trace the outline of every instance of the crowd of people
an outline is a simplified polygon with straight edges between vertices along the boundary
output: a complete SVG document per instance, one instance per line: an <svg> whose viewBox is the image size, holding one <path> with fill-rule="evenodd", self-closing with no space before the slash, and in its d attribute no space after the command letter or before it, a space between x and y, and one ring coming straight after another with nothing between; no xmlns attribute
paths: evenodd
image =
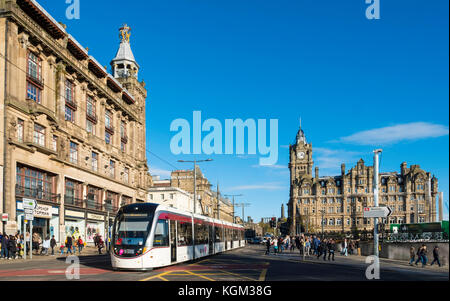
<svg viewBox="0 0 450 301"><path fill-rule="evenodd" d="M332 238L321 238L315 235L303 235L292 237L288 236L282 237L267 237L265 241L265 255L270 255L272 251L276 255L281 253L285 250L289 250L291 252L298 250L303 258L315 256L318 259L323 258L323 260L334 261L337 248L337 242ZM415 247L411 247L410 252L410 259L409 263L411 266L416 265L416 267L420 261L423 268L428 264L427 248L424 243L416 252ZM340 255L345 256L359 254L359 240L354 240L345 239L340 242L341 247ZM433 260L429 266L433 266L435 263L440 267L442 266L440 260L439 247L435 246L432 253L433 256Z"/></svg>
<svg viewBox="0 0 450 301"><path fill-rule="evenodd" d="M50 238L48 235L44 240L39 233L34 232L31 238L31 246L30 243L30 232L26 232L25 237L19 232L15 235L7 235L6 233L0 234L0 258L4 260L23 259L25 250L25 243L28 256L31 251L33 255L55 256L55 249L57 245L57 242L54 235ZM81 236L76 237L68 235L65 240L60 246L60 255L64 255L68 256L70 254L81 254L86 245ZM102 236L97 234L94 238L94 244L97 249L99 254L102 254L102 250L105 248L105 244L102 238Z"/></svg>

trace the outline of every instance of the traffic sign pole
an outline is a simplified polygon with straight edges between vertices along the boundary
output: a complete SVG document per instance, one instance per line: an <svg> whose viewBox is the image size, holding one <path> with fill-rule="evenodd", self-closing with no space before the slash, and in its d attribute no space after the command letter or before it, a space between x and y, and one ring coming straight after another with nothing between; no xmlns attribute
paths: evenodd
<svg viewBox="0 0 450 301"><path fill-rule="evenodd" d="M379 206L379 167L378 154L382 152L383 151L379 149L374 151L374 206L377 207ZM374 219L374 255L379 258L379 245L378 228L378 219L376 216Z"/></svg>

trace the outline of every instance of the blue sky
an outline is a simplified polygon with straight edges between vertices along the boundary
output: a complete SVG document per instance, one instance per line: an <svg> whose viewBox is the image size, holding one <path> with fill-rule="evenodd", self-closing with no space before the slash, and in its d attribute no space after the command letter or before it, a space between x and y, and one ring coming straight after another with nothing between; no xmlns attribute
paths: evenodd
<svg viewBox="0 0 450 301"><path fill-rule="evenodd" d="M214 162L201 164L203 172L215 186L218 182L223 193L245 195L237 200L253 204L244 211L256 220L280 214L280 206L289 200L288 145L294 141L301 117L307 139L313 143L315 163L319 166L321 175L338 174L342 162L350 169L361 157L372 166L372 149L384 148L380 171L399 171L401 162L419 165L439 178L440 188L447 203L449 192L449 145L448 128L449 120L448 1L381 0L381 20L367 20L365 13L367 6L364 0L337 1L287 0L178 0L156 1L81 0L81 19L69 21L65 16L66 5L64 0L39 0L40 4L57 20L68 25L68 31L103 65L108 65L118 49L118 29L125 23L132 27L131 44L135 56L141 67L140 79L144 79L149 89L147 104L147 149L164 160L147 153L152 172L166 178L171 169L191 167L176 162L180 159L193 160L193 156L174 156L170 150L170 123L177 118L192 120L192 111L201 110L204 119L279 119L279 160L274 167L258 167L258 156L195 156L199 159L212 157Z"/></svg>

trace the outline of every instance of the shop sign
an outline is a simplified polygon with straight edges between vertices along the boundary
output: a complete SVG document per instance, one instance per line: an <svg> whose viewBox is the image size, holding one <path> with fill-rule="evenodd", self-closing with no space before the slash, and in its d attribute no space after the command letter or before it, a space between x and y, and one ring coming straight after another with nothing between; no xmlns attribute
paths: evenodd
<svg viewBox="0 0 450 301"><path fill-rule="evenodd" d="M95 220L104 221L104 216L95 214L88 213L87 218L90 219Z"/></svg>
<svg viewBox="0 0 450 301"><path fill-rule="evenodd" d="M34 216L40 218L51 219L52 215L52 208L51 206L41 205L38 204L35 210L34 211Z"/></svg>
<svg viewBox="0 0 450 301"><path fill-rule="evenodd" d="M76 217L79 218L83 218L85 217L84 212L73 211L71 210L66 210L65 213L66 216Z"/></svg>
<svg viewBox="0 0 450 301"><path fill-rule="evenodd" d="M5 231L7 235L14 235L16 234L18 230L18 226L16 222L14 221L10 221L6 224Z"/></svg>

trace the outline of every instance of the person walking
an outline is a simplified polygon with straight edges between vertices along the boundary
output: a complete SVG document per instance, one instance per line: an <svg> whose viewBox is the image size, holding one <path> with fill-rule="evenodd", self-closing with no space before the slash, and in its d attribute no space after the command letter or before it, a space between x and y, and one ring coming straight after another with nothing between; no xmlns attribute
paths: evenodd
<svg viewBox="0 0 450 301"><path fill-rule="evenodd" d="M310 252L311 246L310 238L307 237L305 243L305 253L306 253L305 255L309 257L310 256Z"/></svg>
<svg viewBox="0 0 450 301"><path fill-rule="evenodd" d="M97 243L98 251L100 255L102 254L102 250L104 247L104 243L101 236L99 236L98 239Z"/></svg>
<svg viewBox="0 0 450 301"><path fill-rule="evenodd" d="M42 247L42 249L41 254L44 255L48 256L49 255L48 252L50 248L50 237L47 236L44 241Z"/></svg>
<svg viewBox="0 0 450 301"><path fill-rule="evenodd" d="M426 266L428 261L427 254L427 249L426 245L423 245L421 252L422 263L422 267L425 267Z"/></svg>
<svg viewBox="0 0 450 301"><path fill-rule="evenodd" d="M35 251L37 255L39 252L39 251L41 240L40 235L36 232L34 232L32 236L32 251Z"/></svg>
<svg viewBox="0 0 450 301"><path fill-rule="evenodd" d="M410 258L409 265L411 265L412 266L415 260L415 256L416 254L414 246L411 246L410 251Z"/></svg>
<svg viewBox="0 0 450 301"><path fill-rule="evenodd" d="M346 238L345 238L342 244L343 249L342 250L342 255L347 256L348 256L348 242Z"/></svg>
<svg viewBox="0 0 450 301"><path fill-rule="evenodd" d="M73 255L72 250L73 243L72 238L71 236L67 236L65 243L65 247L67 248L67 252L66 254L68 255L69 251L71 255Z"/></svg>
<svg viewBox="0 0 450 301"><path fill-rule="evenodd" d="M334 262L335 260L335 251L336 245L335 247L335 242L332 238L331 241L330 239L327 246L328 248L328 252L329 254L328 257L329 262L331 257Z"/></svg>
<svg viewBox="0 0 450 301"><path fill-rule="evenodd" d="M54 248L55 248L57 244L55 238L55 236L53 235L51 240L50 241L50 246L52 250L51 255L54 256Z"/></svg>
<svg viewBox="0 0 450 301"><path fill-rule="evenodd" d="M421 253L423 246L419 247L416 254L417 256L417 260L415 261L415 265L417 266L419 261L422 261L423 262L421 257Z"/></svg>
<svg viewBox="0 0 450 301"><path fill-rule="evenodd" d="M9 237L5 234L7 233L3 233L1 244L1 258L4 259L8 259L8 251Z"/></svg>
<svg viewBox="0 0 450 301"><path fill-rule="evenodd" d="M17 259L16 250L17 252L17 242L15 236L11 235L9 238L8 247L8 251L9 255L8 259L10 260L13 259Z"/></svg>
<svg viewBox="0 0 450 301"><path fill-rule="evenodd" d="M77 239L76 241L75 236L72 236L72 243L73 253L75 256L76 252L77 244Z"/></svg>
<svg viewBox="0 0 450 301"><path fill-rule="evenodd" d="M436 261L440 268L441 266L441 264L439 258L439 247L437 246L435 246L433 250L433 258L434 258L430 266L434 266L433 265Z"/></svg>
<svg viewBox="0 0 450 301"><path fill-rule="evenodd" d="M80 236L77 241L78 251L80 255L84 246L84 243Z"/></svg>
<svg viewBox="0 0 450 301"><path fill-rule="evenodd" d="M270 255L271 239L268 237L266 240L266 250L265 255Z"/></svg>

